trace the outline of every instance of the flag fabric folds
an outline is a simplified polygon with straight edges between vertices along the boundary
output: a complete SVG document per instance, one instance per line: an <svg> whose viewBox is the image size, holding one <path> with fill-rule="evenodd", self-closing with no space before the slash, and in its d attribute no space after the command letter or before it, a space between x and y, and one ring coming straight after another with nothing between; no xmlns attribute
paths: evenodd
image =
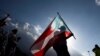
<svg viewBox="0 0 100 56"><path fill-rule="evenodd" d="M66 33L65 31L66 37L67 40L67 37L71 35L72 33L67 26L64 21L58 13L57 17L54 18L51 22L46 29L39 38L35 41L31 47L31 51L34 56L44 56L46 51L55 43L55 40L58 39L54 37L57 36L61 33L59 32L55 35L56 30L57 31L62 31L58 29L63 26L66 28Z"/></svg>

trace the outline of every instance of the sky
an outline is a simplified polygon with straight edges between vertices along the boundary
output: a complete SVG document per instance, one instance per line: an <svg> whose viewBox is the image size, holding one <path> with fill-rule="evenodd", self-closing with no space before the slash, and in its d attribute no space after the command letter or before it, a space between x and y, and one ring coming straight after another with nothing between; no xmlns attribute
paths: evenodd
<svg viewBox="0 0 100 56"><path fill-rule="evenodd" d="M100 24L99 26L100 22L100 0L0 0L0 15L4 15L6 12L9 13L12 21L10 24L15 27L19 29L20 29L19 33L23 35L24 31L26 32L25 34L28 34L28 38L30 35L32 39L37 39L40 35L45 29L53 18L57 16L57 12L59 12L62 17L70 29L74 34L76 38L76 41L72 36L69 40L68 38L68 45L69 49L73 49L78 52L85 56L88 56L88 51L90 51L91 56L95 55L94 54L92 51L92 48L93 50L95 44L98 44L100 47ZM27 41L27 39L23 38L21 42L20 40L21 46L22 44L26 46L28 45L24 43L21 43ZM33 42L30 38L31 41L27 42L30 43L28 47L30 47ZM21 48L23 48L22 46Z"/></svg>

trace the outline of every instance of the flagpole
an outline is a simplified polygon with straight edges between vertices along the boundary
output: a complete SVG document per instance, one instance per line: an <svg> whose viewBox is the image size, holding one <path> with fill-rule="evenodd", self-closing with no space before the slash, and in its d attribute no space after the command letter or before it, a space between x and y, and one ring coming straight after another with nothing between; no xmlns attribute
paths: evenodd
<svg viewBox="0 0 100 56"><path fill-rule="evenodd" d="M88 51L89 56L90 56L90 51Z"/></svg>
<svg viewBox="0 0 100 56"><path fill-rule="evenodd" d="M57 14L63 22L70 32L72 32L69 28L60 15L58 11ZM73 33L72 33L74 38L75 39L76 39Z"/></svg>

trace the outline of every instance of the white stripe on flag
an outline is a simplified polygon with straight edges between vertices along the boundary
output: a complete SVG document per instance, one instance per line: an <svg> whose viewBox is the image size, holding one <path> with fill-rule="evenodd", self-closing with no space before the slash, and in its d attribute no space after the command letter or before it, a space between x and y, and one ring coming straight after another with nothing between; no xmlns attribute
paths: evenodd
<svg viewBox="0 0 100 56"><path fill-rule="evenodd" d="M46 37L43 44L41 49L42 49L46 46L50 39L52 39L54 36L54 32L56 31L53 31L50 35Z"/></svg>

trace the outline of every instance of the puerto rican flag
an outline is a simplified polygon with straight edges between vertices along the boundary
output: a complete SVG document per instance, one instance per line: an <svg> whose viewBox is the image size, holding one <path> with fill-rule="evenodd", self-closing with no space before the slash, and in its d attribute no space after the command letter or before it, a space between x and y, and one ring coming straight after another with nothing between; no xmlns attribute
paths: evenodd
<svg viewBox="0 0 100 56"><path fill-rule="evenodd" d="M31 48L31 53L32 51L33 56L44 56L47 50L54 45L55 42L58 42L55 40L60 38L56 38L54 33L57 31L58 31L58 33L55 35L57 36L62 32L59 32L60 30L58 29L62 26L63 26L67 29L65 31L66 39L70 37L71 35L72 37L72 33L67 26L64 21L59 14L58 12L57 18L56 16L51 22L46 29L42 34L33 44Z"/></svg>

